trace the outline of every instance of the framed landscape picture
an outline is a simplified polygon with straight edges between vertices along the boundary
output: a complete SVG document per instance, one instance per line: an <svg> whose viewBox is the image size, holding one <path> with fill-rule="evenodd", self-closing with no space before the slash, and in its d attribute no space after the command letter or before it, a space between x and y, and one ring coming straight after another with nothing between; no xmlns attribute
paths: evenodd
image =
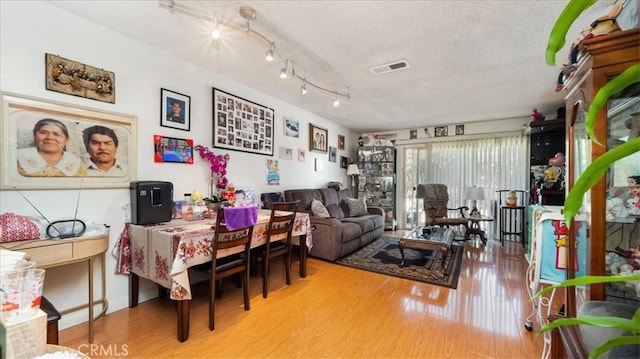
<svg viewBox="0 0 640 359"><path fill-rule="evenodd" d="M185 95L165 89L161 89L161 126L166 127L173 128L181 130L190 131L190 96Z"/></svg>
<svg viewBox="0 0 640 359"><path fill-rule="evenodd" d="M328 147L327 143L328 137L328 130L317 126L313 124L309 124L309 141L310 151L317 152L328 153Z"/></svg>
<svg viewBox="0 0 640 359"><path fill-rule="evenodd" d="M218 89L213 88L213 143L214 147L271 156L273 155L274 125L274 110L267 107Z"/></svg>

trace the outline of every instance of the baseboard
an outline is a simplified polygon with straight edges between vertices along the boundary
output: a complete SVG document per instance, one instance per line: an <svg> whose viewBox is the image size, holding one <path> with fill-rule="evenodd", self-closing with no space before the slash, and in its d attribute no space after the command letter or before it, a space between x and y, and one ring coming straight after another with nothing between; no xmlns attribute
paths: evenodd
<svg viewBox="0 0 640 359"><path fill-rule="evenodd" d="M59 330L67 329L67 328L81 324L88 324L88 311L86 310L79 311L63 315L59 322ZM113 299L109 299L107 314L115 312L129 307L129 295ZM139 294L139 303L141 303L156 298L158 295L158 291L156 286L152 286L151 288L145 290L141 290ZM101 307L100 305L96 305L94 309L94 316L100 313ZM87 328L87 334L88 332L88 326Z"/></svg>

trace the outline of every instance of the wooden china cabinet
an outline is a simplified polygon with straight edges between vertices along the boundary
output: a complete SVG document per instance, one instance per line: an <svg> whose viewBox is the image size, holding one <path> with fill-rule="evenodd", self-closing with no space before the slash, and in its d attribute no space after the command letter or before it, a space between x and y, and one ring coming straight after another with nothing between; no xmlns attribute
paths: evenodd
<svg viewBox="0 0 640 359"><path fill-rule="evenodd" d="M577 69L565 83L568 93L566 97L568 148L568 182L571 189L576 180L588 165L607 151L636 136L634 129L640 126L640 83L633 84L611 98L597 116L595 134L602 145L591 142L585 131L585 119L588 107L599 89L616 76L640 61L640 31L636 28L585 41L582 46ZM605 259L608 253L628 251L640 245L640 216L606 216L607 199L619 198L626 208L628 199L634 196L627 184L627 176L640 175L640 151L613 164L605 176L585 196L582 211L587 220L577 225L587 225L587 274L592 275L612 275ZM616 286L600 284L590 286L576 298L576 291L567 291L566 304L566 316L576 316L577 300L605 300L638 303L638 297L632 288L623 284ZM575 237L572 233L569 238L569 249L575 245ZM569 251L568 263L574 263L573 251Z"/></svg>

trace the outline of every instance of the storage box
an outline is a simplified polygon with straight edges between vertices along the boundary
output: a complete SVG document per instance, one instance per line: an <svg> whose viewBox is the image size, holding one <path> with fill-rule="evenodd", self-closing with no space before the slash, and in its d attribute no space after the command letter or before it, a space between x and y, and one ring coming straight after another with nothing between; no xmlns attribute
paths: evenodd
<svg viewBox="0 0 640 359"><path fill-rule="evenodd" d="M47 321L46 313L39 309L37 314L24 319L17 319L10 322L0 319L0 359L20 359L22 358L29 359L46 353Z"/></svg>

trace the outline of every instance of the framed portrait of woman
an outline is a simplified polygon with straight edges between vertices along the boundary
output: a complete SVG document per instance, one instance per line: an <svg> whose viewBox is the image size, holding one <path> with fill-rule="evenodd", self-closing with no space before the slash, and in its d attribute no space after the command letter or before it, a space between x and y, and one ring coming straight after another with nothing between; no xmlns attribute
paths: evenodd
<svg viewBox="0 0 640 359"><path fill-rule="evenodd" d="M328 138L328 130L317 126L310 123L309 134L310 151L317 152L328 153L328 146L327 142Z"/></svg>
<svg viewBox="0 0 640 359"><path fill-rule="evenodd" d="M0 188L39 189L101 188L129 187L129 182L136 178L136 116L108 112L3 92L2 97L1 136L2 142Z"/></svg>

